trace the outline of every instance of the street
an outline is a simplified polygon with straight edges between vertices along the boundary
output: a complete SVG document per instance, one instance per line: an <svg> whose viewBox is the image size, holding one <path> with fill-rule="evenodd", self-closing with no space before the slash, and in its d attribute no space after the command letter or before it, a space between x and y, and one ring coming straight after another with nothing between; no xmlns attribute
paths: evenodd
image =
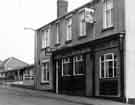
<svg viewBox="0 0 135 105"><path fill-rule="evenodd" d="M81 105L83 104L78 104L62 100L58 100L53 98L53 99L48 97L38 96L34 94L29 93L26 91L22 89L23 90L17 90L11 87L4 86L0 86L0 105Z"/></svg>

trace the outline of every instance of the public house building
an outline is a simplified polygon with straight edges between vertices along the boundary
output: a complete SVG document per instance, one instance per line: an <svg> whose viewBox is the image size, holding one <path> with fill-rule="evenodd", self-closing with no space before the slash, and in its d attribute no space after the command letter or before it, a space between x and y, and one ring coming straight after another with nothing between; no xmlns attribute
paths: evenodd
<svg viewBox="0 0 135 105"><path fill-rule="evenodd" d="M125 10L127 4L125 5L126 0L93 0L70 12L68 12L68 2L65 0L57 0L57 19L36 30L35 53L35 58L36 74L35 85L36 89L53 91L59 94L81 95L85 96L106 98L119 100L123 101L134 102L135 95L128 90L131 85L128 80L132 80L133 76L129 79L129 76L127 68L127 62L125 60L128 55L126 54L128 43L126 41L126 26L128 19L126 19ZM133 95L129 95L130 92Z"/></svg>

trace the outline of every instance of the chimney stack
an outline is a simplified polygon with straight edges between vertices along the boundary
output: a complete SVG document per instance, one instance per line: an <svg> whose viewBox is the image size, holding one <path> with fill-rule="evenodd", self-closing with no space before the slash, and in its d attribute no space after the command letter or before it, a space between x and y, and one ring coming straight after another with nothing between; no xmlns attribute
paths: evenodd
<svg viewBox="0 0 135 105"><path fill-rule="evenodd" d="M57 17L60 17L64 15L69 11L67 11L68 9L68 1L64 0L57 0Z"/></svg>

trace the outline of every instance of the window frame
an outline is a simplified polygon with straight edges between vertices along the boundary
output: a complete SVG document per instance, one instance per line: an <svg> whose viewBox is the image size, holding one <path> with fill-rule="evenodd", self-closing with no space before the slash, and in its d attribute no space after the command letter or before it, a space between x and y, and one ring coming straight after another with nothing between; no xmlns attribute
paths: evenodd
<svg viewBox="0 0 135 105"><path fill-rule="evenodd" d="M60 22L58 22L60 21L56 22L56 44L60 44Z"/></svg>
<svg viewBox="0 0 135 105"><path fill-rule="evenodd" d="M80 55L78 56L73 57L73 75L76 76L84 75L84 73L76 73L76 63L80 62L83 63L84 66L84 60L83 55ZM78 59L79 56L80 59Z"/></svg>
<svg viewBox="0 0 135 105"><path fill-rule="evenodd" d="M117 73L118 71L117 64L116 67L115 66L115 65L114 65L116 61L118 64L118 59L117 61L118 57L116 60L114 56L116 55L113 53L106 53L108 54L101 55L99 58L99 78L101 79L105 79L109 78L107 79L112 78L117 78L118 77ZM109 75L109 71L106 66L106 65L108 62L112 62L112 71L113 69L112 73L113 73L111 78ZM104 67L103 70L104 76L102 76L102 64L103 62ZM109 55L113 56L112 57L112 59L109 59L105 58ZM102 56L104 58L102 62L101 58ZM116 72L115 69L115 68L116 68ZM108 71L108 76L107 74ZM116 74L116 75L115 76L115 74Z"/></svg>
<svg viewBox="0 0 135 105"><path fill-rule="evenodd" d="M71 58L69 57L65 57L67 58L63 58L62 61L62 77L67 76L71 76L71 74L64 74L64 64L68 64L72 63L71 60ZM68 61L64 60L67 59L68 59Z"/></svg>
<svg viewBox="0 0 135 105"><path fill-rule="evenodd" d="M45 48L46 46L46 42L45 44L46 37L45 39L46 36L44 31L42 30L41 29L41 34L42 38L41 36L42 40L42 48Z"/></svg>
<svg viewBox="0 0 135 105"><path fill-rule="evenodd" d="M86 35L86 27L85 14L85 8L84 8L80 10L79 13L79 28L80 32L79 33L79 37L87 36Z"/></svg>
<svg viewBox="0 0 135 105"><path fill-rule="evenodd" d="M41 68L41 83L48 83L50 80L50 76L49 65L49 61L44 61L43 63L42 61ZM42 68L44 65L44 69ZM45 76L44 74L45 74L47 75ZM43 72L47 72L45 73ZM47 68L47 66L48 66L48 67Z"/></svg>
<svg viewBox="0 0 135 105"><path fill-rule="evenodd" d="M71 41L72 39L72 15L68 15L70 16L66 17L66 41Z"/></svg>
<svg viewBox="0 0 135 105"><path fill-rule="evenodd" d="M103 0L103 29L105 29L110 28L114 26L113 16L114 2L113 0L108 1L110 0ZM108 5L111 5L107 3L109 2L110 4L110 1L112 6L109 7Z"/></svg>
<svg viewBox="0 0 135 105"><path fill-rule="evenodd" d="M42 31L42 48L46 48L50 46L50 26L48 27L43 30Z"/></svg>

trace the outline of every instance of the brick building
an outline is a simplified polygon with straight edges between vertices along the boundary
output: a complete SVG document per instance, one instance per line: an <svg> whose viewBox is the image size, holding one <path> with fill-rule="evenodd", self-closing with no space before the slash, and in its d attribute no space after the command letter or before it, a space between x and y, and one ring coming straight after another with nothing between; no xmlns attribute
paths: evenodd
<svg viewBox="0 0 135 105"><path fill-rule="evenodd" d="M128 55L126 54L128 43L125 43L126 30L125 24L127 23L128 19L125 19L125 15L126 9L125 0L94 0L70 12L67 12L68 2L64 0L57 0L57 19L36 30L35 56L36 75L35 84L36 88L43 90L49 90L57 92L55 93L60 93L76 95L82 95L86 96L119 99L117 100L126 101L133 102L135 98L135 94L129 95L130 91L126 88L130 86L129 81L126 81L127 77L129 78L129 74L127 74L127 65L125 68L125 59Z"/></svg>

